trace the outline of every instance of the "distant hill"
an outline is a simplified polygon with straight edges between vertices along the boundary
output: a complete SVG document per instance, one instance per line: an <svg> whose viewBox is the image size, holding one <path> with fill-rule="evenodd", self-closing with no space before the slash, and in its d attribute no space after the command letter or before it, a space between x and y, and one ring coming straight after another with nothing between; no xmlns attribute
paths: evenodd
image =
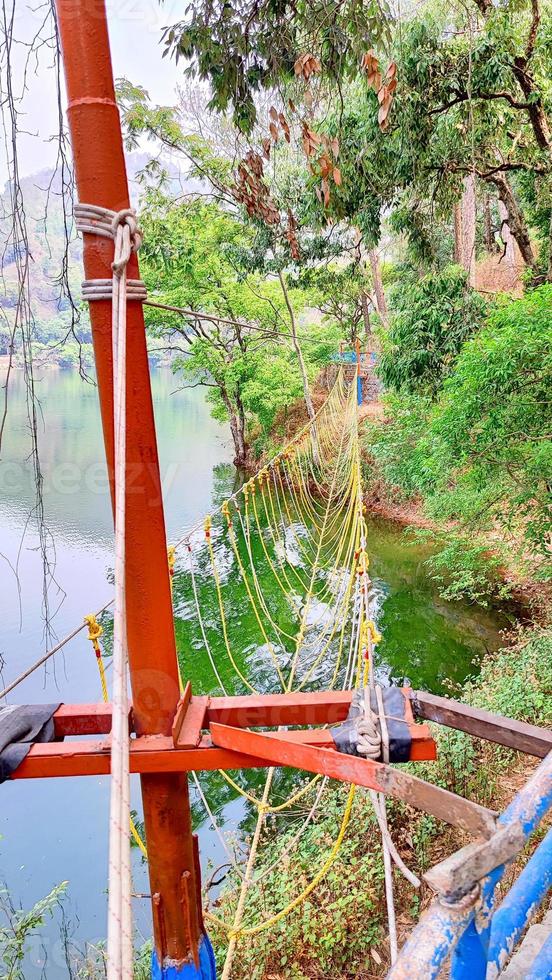
<svg viewBox="0 0 552 980"><path fill-rule="evenodd" d="M59 280L66 250L60 177L50 169L44 169L24 178L21 183L24 202L29 242L31 304L35 322L34 331L38 350L42 344L51 349L53 358L63 360L63 353L53 347L65 338L71 321L70 303L67 297L60 296ZM10 205L9 184L0 196L0 247L2 278L2 288L0 296L0 355L7 352L18 297L17 256L13 244L8 241L10 225ZM68 252L69 281L74 300L80 301L80 284L83 278L81 241L74 230ZM126 156L131 196L134 206L138 202L140 187L136 177L150 159L147 154L133 153ZM83 311L78 332L79 337L85 344L91 340L87 313ZM183 182L182 176L175 168L165 164L174 175L175 184L180 190ZM65 353L71 362L77 345L73 341ZM71 209L71 202L66 200L66 208Z"/></svg>

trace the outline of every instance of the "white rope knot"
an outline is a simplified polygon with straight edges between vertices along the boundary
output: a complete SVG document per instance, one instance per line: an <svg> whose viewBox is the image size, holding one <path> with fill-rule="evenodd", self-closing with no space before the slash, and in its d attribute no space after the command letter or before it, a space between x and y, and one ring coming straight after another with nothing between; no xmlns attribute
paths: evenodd
<svg viewBox="0 0 552 980"><path fill-rule="evenodd" d="M138 251L143 241L143 233L138 224L135 211L131 208L125 208L116 212L110 209L95 205L83 204L75 204L74 214L77 228L81 233L92 234L114 240L114 259L112 263L113 277L117 279L121 278L132 253ZM86 301L109 300L113 298L113 279L93 279L82 282L82 296ZM142 279L126 281L126 300L131 301L144 301L147 297L147 291Z"/></svg>
<svg viewBox="0 0 552 980"><path fill-rule="evenodd" d="M357 734L357 752L364 757L375 761L382 760L389 763L389 738L385 715L382 690L380 686L376 684L375 689L378 711L374 711L371 705L371 691L370 687L365 687L359 703L362 714L356 726Z"/></svg>
<svg viewBox="0 0 552 980"><path fill-rule="evenodd" d="M112 236L115 242L115 256L112 266L113 271L116 276L120 277L128 262L132 253L138 251L143 241L142 232L138 225L134 209L128 208L113 214L111 225Z"/></svg>

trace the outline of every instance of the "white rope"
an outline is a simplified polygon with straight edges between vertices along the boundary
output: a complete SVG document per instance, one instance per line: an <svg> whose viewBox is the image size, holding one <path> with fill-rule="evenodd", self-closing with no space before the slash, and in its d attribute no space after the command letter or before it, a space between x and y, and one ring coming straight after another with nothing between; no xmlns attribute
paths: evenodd
<svg viewBox="0 0 552 980"><path fill-rule="evenodd" d="M129 710L127 667L128 658L126 626L125 559L126 437L126 416L127 266L132 252L138 249L142 240L134 212L127 208L116 213L104 208L90 205L77 205L75 212L78 230L114 239L113 277L108 290L105 280L88 280L89 299L112 299L112 325L115 481L115 592L113 646L113 670L111 752L111 790L110 794L107 971L107 980L133 980L133 955L130 842L128 831L130 812L129 742L128 714Z"/></svg>
<svg viewBox="0 0 552 980"><path fill-rule="evenodd" d="M115 240L112 311L114 398L115 468L115 599L113 653L113 721L111 741L111 756L112 772L110 806L108 933L108 980L132 980L133 959L129 823L130 803L128 704L125 567L126 429L126 267L132 251L131 229L137 228L135 218L122 211L116 224L112 224Z"/></svg>
<svg viewBox="0 0 552 980"><path fill-rule="evenodd" d="M390 945L391 963L395 963L398 953L398 946L391 857L392 850L394 858L398 857L396 849L392 844L388 826L386 800L384 794L370 791L370 797L381 835L384 869L385 892ZM367 621L371 619L370 611L369 590L371 583L365 564L362 577L361 598L364 608L364 616ZM373 690L375 686L373 663L373 642L370 636L368 640L369 672L369 685ZM362 500L359 500L361 537L360 543L362 551L366 551L366 528L362 513ZM356 448L359 486L363 485L360 479L360 454L358 442L358 425L357 428L357 444ZM380 729L380 751L382 747L382 729ZM402 861L396 861L399 868L403 870ZM367 700L370 707L370 694L366 692ZM383 705L380 712L383 716Z"/></svg>
<svg viewBox="0 0 552 980"><path fill-rule="evenodd" d="M142 243L142 233L137 223L135 213L131 208L125 209L118 212L99 206L84 204L75 204L74 213L77 229L84 234L91 234L116 240L117 229L123 224L129 227L130 243L130 251L137 251ZM112 300L115 292L114 277L110 279L101 278L82 281L82 298L87 301ZM147 297L147 290L142 280L126 279L126 301L145 301ZM128 261L128 257L124 262L125 268Z"/></svg>
<svg viewBox="0 0 552 980"><path fill-rule="evenodd" d="M95 279L93 280L84 280L82 284L82 298L88 301L111 300L113 295L113 283L112 279ZM144 301L147 297L147 291L145 285L142 280L137 280L127 279L126 301Z"/></svg>

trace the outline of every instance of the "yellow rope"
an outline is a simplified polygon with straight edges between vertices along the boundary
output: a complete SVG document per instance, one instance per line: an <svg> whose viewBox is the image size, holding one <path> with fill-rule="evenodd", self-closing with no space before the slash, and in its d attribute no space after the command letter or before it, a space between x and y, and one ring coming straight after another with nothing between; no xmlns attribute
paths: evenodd
<svg viewBox="0 0 552 980"><path fill-rule="evenodd" d="M107 703L109 699L105 670L101 648L99 642L99 637L103 634L103 629L93 614L89 614L84 617L84 621L88 626L88 639L91 641L97 661L101 684L103 701ZM145 858L147 859L147 850L145 844L139 834L131 816L129 822L131 835L136 842Z"/></svg>
<svg viewBox="0 0 552 980"><path fill-rule="evenodd" d="M320 869L311 881L297 897L285 907L268 919L255 926L234 928L208 911L205 913L207 918L215 924L226 931L230 939L236 940L245 936L252 936L271 928L286 917L304 902L326 875L338 857L350 820L357 787L351 784L349 791L345 809L337 839L336 839L328 857Z"/></svg>

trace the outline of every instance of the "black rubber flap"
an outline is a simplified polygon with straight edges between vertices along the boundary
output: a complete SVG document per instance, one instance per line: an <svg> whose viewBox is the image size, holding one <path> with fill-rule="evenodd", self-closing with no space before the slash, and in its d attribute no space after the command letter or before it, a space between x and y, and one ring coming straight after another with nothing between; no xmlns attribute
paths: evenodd
<svg viewBox="0 0 552 980"><path fill-rule="evenodd" d="M392 686L382 689L384 711L389 740L389 762L406 762L410 760L411 740L410 727L405 718L406 710L406 698L401 688ZM338 751L352 755L361 755L357 751L357 725L362 713L361 702L364 691L360 690L355 692L346 721L341 725L330 729L332 737ZM370 691L370 699L372 710L378 715L378 708L375 691Z"/></svg>

